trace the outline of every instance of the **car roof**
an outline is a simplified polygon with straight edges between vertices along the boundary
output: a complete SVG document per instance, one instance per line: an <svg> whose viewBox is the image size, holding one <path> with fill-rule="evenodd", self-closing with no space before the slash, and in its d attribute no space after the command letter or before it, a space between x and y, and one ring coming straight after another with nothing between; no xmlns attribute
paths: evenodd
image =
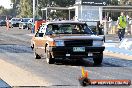
<svg viewBox="0 0 132 88"><path fill-rule="evenodd" d="M54 21L50 22L47 22L47 24L61 24L65 23L63 24L67 23L71 23L75 24L73 23L78 24L84 24L85 22L73 21Z"/></svg>
<svg viewBox="0 0 132 88"><path fill-rule="evenodd" d="M21 19L19 18L11 18L14 19Z"/></svg>

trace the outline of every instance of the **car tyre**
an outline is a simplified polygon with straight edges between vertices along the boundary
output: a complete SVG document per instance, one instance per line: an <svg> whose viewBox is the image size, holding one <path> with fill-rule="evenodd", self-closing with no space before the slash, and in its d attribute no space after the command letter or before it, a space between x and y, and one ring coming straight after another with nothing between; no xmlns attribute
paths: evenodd
<svg viewBox="0 0 132 88"><path fill-rule="evenodd" d="M34 50L34 45L33 46L32 44L31 49Z"/></svg>
<svg viewBox="0 0 132 88"><path fill-rule="evenodd" d="M35 51L34 49L34 53L35 59L41 59L41 55L40 57Z"/></svg>
<svg viewBox="0 0 132 88"><path fill-rule="evenodd" d="M96 57L94 58L93 59L95 65L101 65L103 58L103 53L99 53L101 54L96 54Z"/></svg>
<svg viewBox="0 0 132 88"><path fill-rule="evenodd" d="M53 57L52 59L52 56L50 52L48 51L46 51L46 62L49 64L54 64L55 61Z"/></svg>

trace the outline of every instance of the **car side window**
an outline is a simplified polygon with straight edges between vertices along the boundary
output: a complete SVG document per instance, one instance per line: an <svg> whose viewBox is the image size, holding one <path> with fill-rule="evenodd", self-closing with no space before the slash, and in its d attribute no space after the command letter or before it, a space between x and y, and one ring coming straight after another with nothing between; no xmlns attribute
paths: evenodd
<svg viewBox="0 0 132 88"><path fill-rule="evenodd" d="M35 37L39 37L39 33L38 31L35 35Z"/></svg>
<svg viewBox="0 0 132 88"><path fill-rule="evenodd" d="M47 25L46 33L45 34L49 35L53 33L52 29L52 25Z"/></svg>
<svg viewBox="0 0 132 88"><path fill-rule="evenodd" d="M41 26L39 30L39 32L42 32L43 30L43 26Z"/></svg>
<svg viewBox="0 0 132 88"><path fill-rule="evenodd" d="M36 33L35 37L43 37L44 33Z"/></svg>
<svg viewBox="0 0 132 88"><path fill-rule="evenodd" d="M43 37L44 33L39 33L39 37Z"/></svg>
<svg viewBox="0 0 132 88"><path fill-rule="evenodd" d="M46 35L47 25L44 25L43 27L43 31L44 35Z"/></svg>
<svg viewBox="0 0 132 88"><path fill-rule="evenodd" d="M35 35L35 37L43 37L44 33L38 31Z"/></svg>
<svg viewBox="0 0 132 88"><path fill-rule="evenodd" d="M89 27L85 24L83 30L84 28L84 33L89 34L93 34L93 33Z"/></svg>

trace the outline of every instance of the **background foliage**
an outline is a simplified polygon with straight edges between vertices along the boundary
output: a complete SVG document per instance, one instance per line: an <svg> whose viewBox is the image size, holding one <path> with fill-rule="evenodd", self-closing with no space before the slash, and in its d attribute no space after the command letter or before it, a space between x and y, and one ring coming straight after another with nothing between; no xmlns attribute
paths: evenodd
<svg viewBox="0 0 132 88"><path fill-rule="evenodd" d="M6 9L2 6L0 6L0 15L10 15L14 17L32 17L33 10L32 10L33 8L32 3L33 5L33 0L11 0L12 4L13 2L12 9ZM64 7L74 5L75 1L76 0L41 0L36 0L36 2L37 3L37 1L39 2L38 3L37 5L36 3L36 10L38 11L38 13L36 12L37 17L41 17L42 15L41 8L46 7L52 6L50 7L59 6ZM120 2L117 1L119 0L109 0L109 5L125 5L129 3L127 2L132 2L132 0L120 0ZM66 17L67 16L67 12L63 11L61 11L63 12L59 11L55 13L51 13L51 16L58 15Z"/></svg>

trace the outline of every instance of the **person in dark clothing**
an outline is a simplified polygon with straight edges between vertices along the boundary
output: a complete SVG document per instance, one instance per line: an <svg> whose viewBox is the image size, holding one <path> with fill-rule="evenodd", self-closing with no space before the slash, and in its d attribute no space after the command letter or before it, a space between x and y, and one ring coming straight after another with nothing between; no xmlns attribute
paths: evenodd
<svg viewBox="0 0 132 88"><path fill-rule="evenodd" d="M102 23L101 25L100 21L97 22L97 27L98 35L102 35L103 33L102 28L103 30Z"/></svg>

